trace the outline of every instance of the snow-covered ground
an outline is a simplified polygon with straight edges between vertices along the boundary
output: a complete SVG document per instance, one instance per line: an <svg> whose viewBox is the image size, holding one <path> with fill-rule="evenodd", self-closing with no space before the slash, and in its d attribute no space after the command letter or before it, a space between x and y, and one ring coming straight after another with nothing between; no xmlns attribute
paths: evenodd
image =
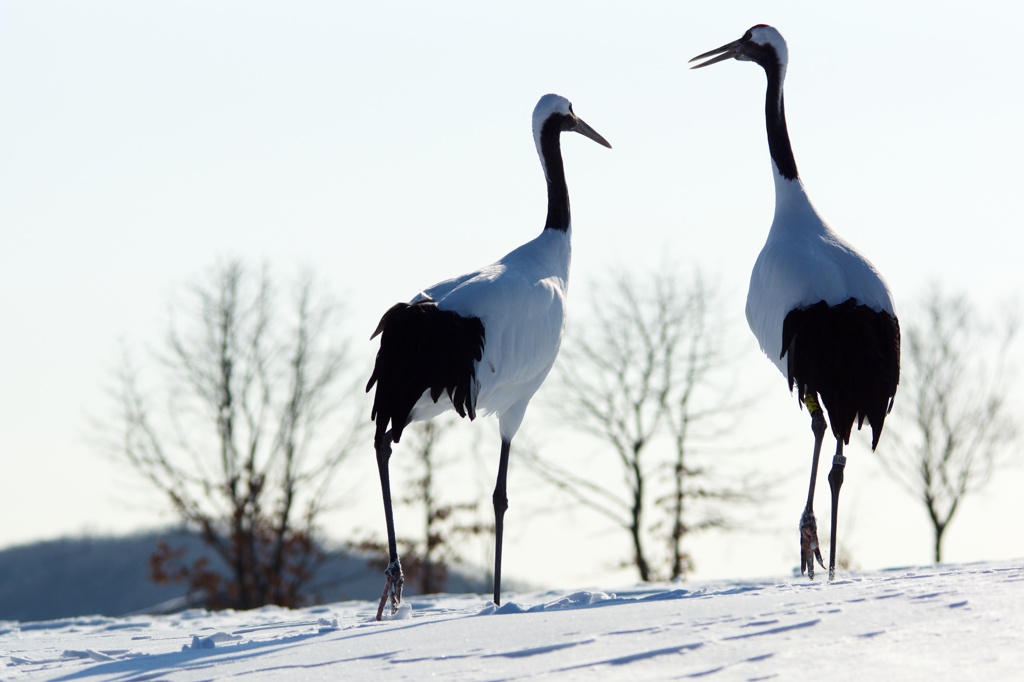
<svg viewBox="0 0 1024 682"><path fill-rule="evenodd" d="M395 620L374 623L375 602L347 602L291 611L272 607L248 612L188 612L171 616L89 617L37 623L0 622L0 680L202 680L238 675L250 679L413 680L581 679L838 680L1024 680L1024 559L1018 561L923 567L841 575L832 584L795 578L732 582L645 585L611 592L550 592L510 595L500 609L477 595L444 595L411 599Z"/></svg>

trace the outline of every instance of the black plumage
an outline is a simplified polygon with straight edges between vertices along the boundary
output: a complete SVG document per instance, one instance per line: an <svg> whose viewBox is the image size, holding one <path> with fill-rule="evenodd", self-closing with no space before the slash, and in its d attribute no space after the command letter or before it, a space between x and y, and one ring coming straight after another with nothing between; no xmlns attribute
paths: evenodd
<svg viewBox="0 0 1024 682"><path fill-rule="evenodd" d="M834 436L848 445L854 421L860 429L866 418L872 428L872 450L877 446L886 416L891 409L899 378L900 364L900 336L898 319L883 311L876 311L851 298L838 305L830 307L825 301L790 311L783 322L783 354L787 360L790 391L796 386L798 398L802 404L806 394L818 395L825 407Z"/></svg>
<svg viewBox="0 0 1024 682"><path fill-rule="evenodd" d="M462 316L454 312L441 310L433 300L422 300L411 303L398 303L385 312L371 339L381 334L381 345L376 357L374 369L366 387L367 393L377 382L371 417L376 423L376 439L380 440L390 425L392 442L398 443L415 404L426 391L430 390L430 398L435 402L446 392L459 416L475 419L475 363L481 359L485 341L485 330L480 318Z"/></svg>

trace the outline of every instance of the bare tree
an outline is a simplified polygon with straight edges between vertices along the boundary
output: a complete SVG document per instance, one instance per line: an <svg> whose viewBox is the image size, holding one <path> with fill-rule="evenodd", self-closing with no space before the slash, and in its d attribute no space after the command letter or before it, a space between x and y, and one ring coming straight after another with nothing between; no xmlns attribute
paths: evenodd
<svg viewBox="0 0 1024 682"><path fill-rule="evenodd" d="M181 522L196 530L222 563L220 567L202 558L189 563L181 550L162 545L151 561L154 579L182 581L210 607L251 608L270 603L292 606L304 601L301 591L321 557L313 536L318 515L323 511L333 477L366 426L337 390L348 373L347 349L334 332L339 308L331 299L318 294L312 276L306 275L297 287L290 318L279 313L269 271L252 272L236 261L221 265L189 292L194 307L185 311L185 322L172 321L164 353L157 355L162 376L156 401L143 386L141 374L126 352L118 383L121 417L115 429L122 434L114 452L170 501ZM334 433L322 434L320 429L330 424Z"/></svg>
<svg viewBox="0 0 1024 682"><path fill-rule="evenodd" d="M898 415L902 426L896 432L891 448L880 458L890 476L924 505L934 532L934 561L941 562L943 538L964 499L984 489L1018 437L1016 426L1009 413L1005 392L1010 383L1009 352L1019 329L1017 313L1004 314L998 321L986 320L964 295L945 295L935 286L909 317L905 327L904 364Z"/></svg>
<svg viewBox="0 0 1024 682"><path fill-rule="evenodd" d="M666 521L657 525L666 535L669 555L669 578L683 578L692 568L692 559L682 543L689 532L729 528L729 515L719 510L718 505L749 502L756 493L763 493L763 485L754 485L749 477L736 481L723 481L701 456L711 451L713 443L720 441L734 428L736 414L751 405L754 398L735 399L733 390L724 390L714 383L730 359L723 347L724 319L711 311L718 301L699 273L683 298L684 304L676 313L680 320L674 334L678 337L663 354L665 383L670 386L664 408L666 429L671 436L670 491L657 501ZM701 513L696 520L691 520L690 505L700 509ZM718 446L718 454L724 454L724 449Z"/></svg>
<svg viewBox="0 0 1024 682"><path fill-rule="evenodd" d="M706 457L710 440L728 429L741 404L732 400L730 391L716 384L727 361L720 317L715 314L715 295L699 274L687 289L664 271L639 284L624 272L611 277L608 286L597 291L590 319L574 320L559 363L557 407L571 427L599 439L614 455L621 469L623 487L618 488L534 456L527 457L530 467L579 501L609 518L629 533L632 560L641 580L683 577L693 564L683 544L688 532L726 526L726 517L713 509L710 501L747 499L753 493L748 484L719 480ZM653 541L667 551L650 549Z"/></svg>

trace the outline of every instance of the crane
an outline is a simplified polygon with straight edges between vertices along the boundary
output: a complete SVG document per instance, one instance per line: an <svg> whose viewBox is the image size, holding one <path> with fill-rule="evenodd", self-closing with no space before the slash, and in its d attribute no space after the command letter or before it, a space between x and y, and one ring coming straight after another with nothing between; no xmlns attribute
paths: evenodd
<svg viewBox="0 0 1024 682"><path fill-rule="evenodd" d="M762 24L750 28L741 38L691 59L697 69L730 59L755 62L767 75L766 128L775 184L775 214L768 236L752 270L746 305L746 319L760 345L810 412L814 444L808 497L799 525L801 540L801 572L813 579L815 558L822 567L813 502L819 457L826 426L822 405L837 443L828 479L832 493L829 580L835 579L838 504L846 461L842 448L849 442L854 421L860 429L866 418L872 429L871 449L876 449L886 416L890 412L900 377L900 330L890 290L875 266L835 232L820 216L808 197L797 170L786 123L783 90L788 61L788 46L777 28Z"/></svg>
<svg viewBox="0 0 1024 682"><path fill-rule="evenodd" d="M562 132L576 132L610 149L611 144L575 114L570 101L560 95L548 94L541 98L533 111L533 136L547 184L547 218L542 233L487 267L429 286L407 303L398 303L385 312L371 338L381 335L380 347L366 391L376 385L372 413L375 424L374 444L381 483L388 537L389 557L384 591L376 614L379 621L389 598L392 616L400 603L404 579L396 545L389 476L390 444L399 442L404 428L411 422L430 419L450 409L473 420L478 412L497 414L501 444L497 479L492 498L495 520L494 603L500 604L503 521L508 504L506 486L511 443L523 420L529 402L550 371L558 353L563 332L571 246L570 206L560 144Z"/></svg>

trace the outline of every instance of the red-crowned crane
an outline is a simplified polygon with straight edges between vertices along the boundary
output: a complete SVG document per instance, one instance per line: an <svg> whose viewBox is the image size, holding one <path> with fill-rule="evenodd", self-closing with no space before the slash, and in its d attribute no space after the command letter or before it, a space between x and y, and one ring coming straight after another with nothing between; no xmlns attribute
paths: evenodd
<svg viewBox="0 0 1024 682"><path fill-rule="evenodd" d="M814 447L808 498L800 521L801 571L814 576L814 558L823 566L818 543L813 501L819 456L826 425L820 404L826 410L837 445L828 479L832 494L829 581L835 574L838 501L845 465L844 444L848 444L855 420L859 429L866 418L872 429L872 450L876 447L898 385L900 368L900 331L890 291L876 268L826 224L809 200L797 170L785 120L783 89L788 60L787 44L775 27L757 24L739 39L693 58L691 62L707 59L691 68L699 68L730 59L756 62L767 74L766 117L768 144L773 166L776 199L774 219L765 244L752 270L746 306L746 318L763 351L775 363L811 414Z"/></svg>
<svg viewBox="0 0 1024 682"><path fill-rule="evenodd" d="M541 98L533 111L533 135L547 183L548 203L546 223L540 235L511 252L493 264L424 289L408 303L398 303L385 313L372 337L381 334L381 343L366 391L377 385L371 414L376 423L374 441L384 503L389 552L385 586L377 612L378 621L389 598L393 616L401 600L404 579L396 544L388 468L392 442L397 444L407 423L431 419L450 409L473 420L478 412L497 414L501 443L498 472L493 497L495 521L494 604L500 603L503 520L507 505L506 482L511 442L523 420L529 401L547 376L558 354L564 325L571 246L570 206L560 146L561 132L577 132L607 147L612 145L575 114L569 100L550 93Z"/></svg>

